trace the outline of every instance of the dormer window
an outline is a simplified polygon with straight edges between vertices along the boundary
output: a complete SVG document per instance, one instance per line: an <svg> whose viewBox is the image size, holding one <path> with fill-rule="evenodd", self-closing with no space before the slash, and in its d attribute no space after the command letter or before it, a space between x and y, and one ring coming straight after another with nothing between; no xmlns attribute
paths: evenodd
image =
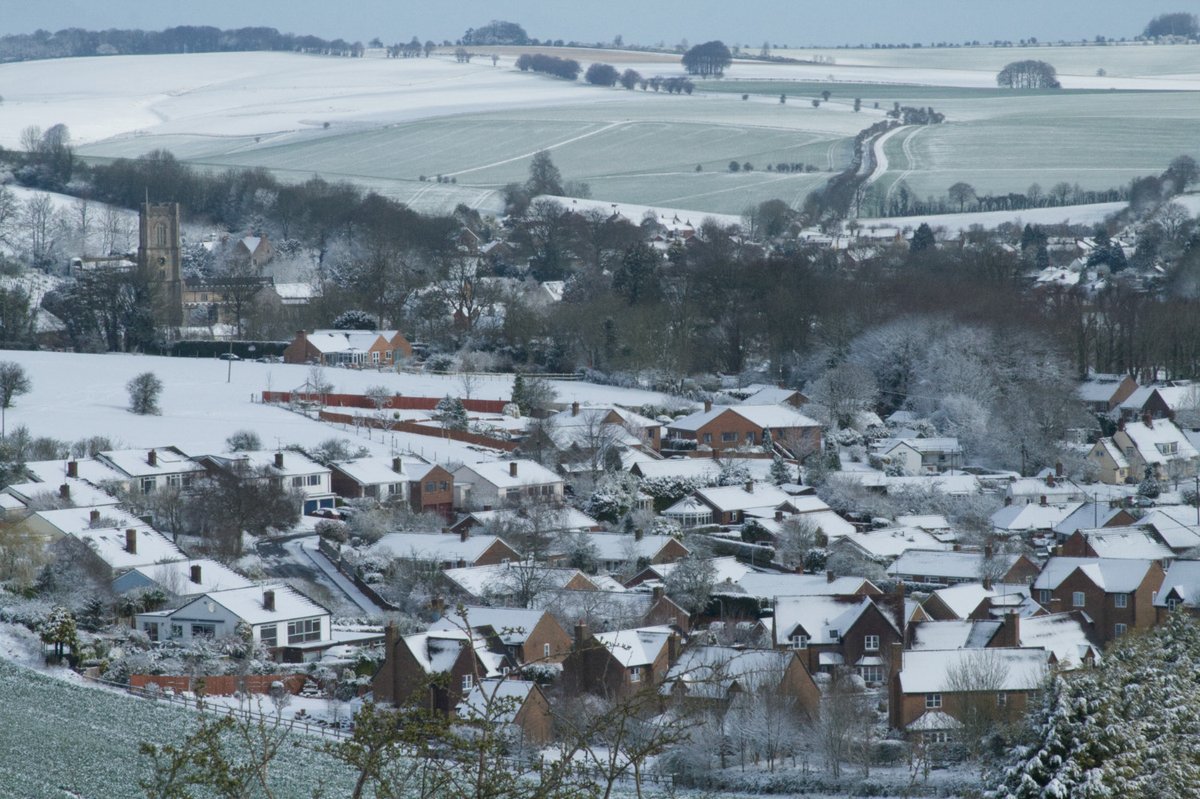
<svg viewBox="0 0 1200 799"><path fill-rule="evenodd" d="M808 648L809 636L802 634L795 634L790 638L791 646L794 649L803 650Z"/></svg>
<svg viewBox="0 0 1200 799"><path fill-rule="evenodd" d="M832 642L836 643L840 641L840 631L837 629L829 629L829 637Z"/></svg>

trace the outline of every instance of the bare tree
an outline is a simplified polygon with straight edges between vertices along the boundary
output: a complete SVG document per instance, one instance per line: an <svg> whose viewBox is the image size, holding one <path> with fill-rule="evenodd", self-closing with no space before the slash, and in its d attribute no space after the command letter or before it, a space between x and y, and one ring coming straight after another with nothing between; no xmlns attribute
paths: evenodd
<svg viewBox="0 0 1200 799"><path fill-rule="evenodd" d="M983 649L965 655L947 670L943 692L946 696L947 710L962 726L960 732L962 743L972 758L981 758L988 748L988 738L995 735L1004 735L1005 728L1015 721L1013 709L1009 707L1005 690L1009 669L1003 659L993 650Z"/></svg>

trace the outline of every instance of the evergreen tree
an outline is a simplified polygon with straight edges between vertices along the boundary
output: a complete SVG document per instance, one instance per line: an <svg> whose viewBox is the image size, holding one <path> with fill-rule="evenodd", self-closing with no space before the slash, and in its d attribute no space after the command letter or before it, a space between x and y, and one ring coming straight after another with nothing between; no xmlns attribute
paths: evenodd
<svg viewBox="0 0 1200 799"><path fill-rule="evenodd" d="M910 244L910 252L916 252L930 250L935 247L935 238L932 230L928 224L923 222L919 225L914 234Z"/></svg>
<svg viewBox="0 0 1200 799"><path fill-rule="evenodd" d="M469 424L468 416L461 399L447 395L436 406L434 418L441 422L446 429L460 431L467 431Z"/></svg>
<svg viewBox="0 0 1200 799"><path fill-rule="evenodd" d="M791 470L781 456L776 454L773 459L769 474L772 484L779 485L794 482L794 476Z"/></svg>

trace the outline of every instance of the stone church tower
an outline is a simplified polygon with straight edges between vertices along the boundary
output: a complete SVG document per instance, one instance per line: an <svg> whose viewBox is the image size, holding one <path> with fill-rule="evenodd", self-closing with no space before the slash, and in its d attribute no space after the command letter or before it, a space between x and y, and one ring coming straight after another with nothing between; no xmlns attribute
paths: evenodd
<svg viewBox="0 0 1200 799"><path fill-rule="evenodd" d="M152 204L148 202L140 206L138 262L139 266L157 289L156 321L160 324L172 329L183 325L183 306L181 260L180 210L179 203Z"/></svg>

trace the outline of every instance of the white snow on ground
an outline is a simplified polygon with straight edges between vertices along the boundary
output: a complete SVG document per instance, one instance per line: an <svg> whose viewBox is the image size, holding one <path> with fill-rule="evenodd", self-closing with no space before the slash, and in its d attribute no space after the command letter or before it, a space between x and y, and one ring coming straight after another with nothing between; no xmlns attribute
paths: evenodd
<svg viewBox="0 0 1200 799"><path fill-rule="evenodd" d="M290 391L303 385L310 369L305 366L119 354L86 354L10 351L2 358L22 364L32 381L31 393L17 397L7 413L7 428L26 424L33 434L71 441L91 435L107 435L119 446L146 447L174 444L190 454L223 452L225 439L237 430L253 429L268 449L292 443L311 447L331 437L347 438L378 455L407 450L442 463L485 460L495 453L453 441L409 434L364 430L318 422L280 407L258 403L263 390ZM453 376L327 369L323 372L337 393L361 393L371 386L382 385L405 396L465 396L461 378ZM615 402L631 405L677 402L657 393L578 382L555 381L559 402ZM164 382L160 416L137 416L128 411L127 381L144 371L152 371ZM512 375L490 375L477 377L470 396L479 399L507 400L511 397Z"/></svg>
<svg viewBox="0 0 1200 799"><path fill-rule="evenodd" d="M724 225L741 225L743 220L739 215L713 213L669 207L640 205L620 202L613 202L600 199L588 199L545 195L544 198L556 201L573 212L580 213L597 209L607 214L615 212L627 219L637 223L648 213L653 213L668 226L672 226L674 219L678 218L678 224L685 224L689 223L698 228L704 220L710 219Z"/></svg>
<svg viewBox="0 0 1200 799"><path fill-rule="evenodd" d="M856 221L863 228L915 228L924 222L936 229L941 227L951 234L979 225L985 228L993 228L1005 222L1038 224L1045 225L1064 223L1093 225L1104 221L1107 217L1124 209L1128 204L1121 202L1004 211L879 218L862 218Z"/></svg>

